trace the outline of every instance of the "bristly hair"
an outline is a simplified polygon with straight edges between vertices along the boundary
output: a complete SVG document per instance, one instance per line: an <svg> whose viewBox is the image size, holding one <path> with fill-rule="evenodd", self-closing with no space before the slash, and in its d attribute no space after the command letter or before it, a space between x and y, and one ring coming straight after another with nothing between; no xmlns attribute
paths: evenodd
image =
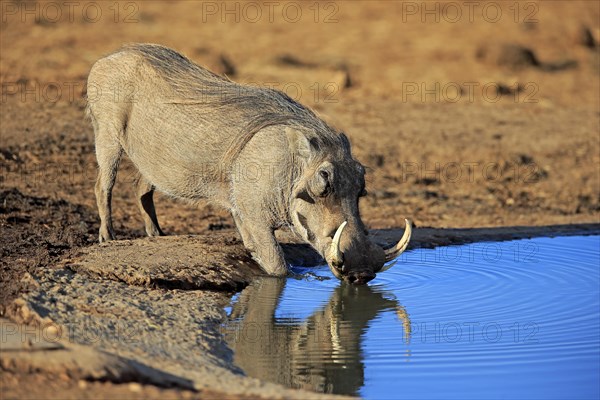
<svg viewBox="0 0 600 400"><path fill-rule="evenodd" d="M141 55L149 64L169 85L173 89L175 96L167 103L178 104L203 104L211 108L220 108L223 116L231 113L240 115L247 122L226 153L224 162L228 163L232 162L256 133L267 127L277 125L290 126L316 136L325 146L331 145L338 146L343 138L336 131L321 119L309 108L300 104L281 91L269 88L263 88L235 83L227 78L218 75L198 65L174 50L156 44L131 44L123 48L123 50L133 51Z"/></svg>

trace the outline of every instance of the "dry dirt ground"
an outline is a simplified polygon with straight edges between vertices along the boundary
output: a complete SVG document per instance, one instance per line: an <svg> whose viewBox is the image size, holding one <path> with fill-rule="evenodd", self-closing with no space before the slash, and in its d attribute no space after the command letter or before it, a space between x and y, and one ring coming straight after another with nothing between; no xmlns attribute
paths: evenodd
<svg viewBox="0 0 600 400"><path fill-rule="evenodd" d="M241 396L293 396L287 391L242 378L229 362L217 329L229 294L247 284L257 272L241 245L229 214L208 204L189 205L161 196L156 201L159 220L170 237L145 241L133 194L134 168L124 161L114 193L114 220L118 238L128 240L103 246L95 244L98 226L93 189L96 174L93 133L84 116L86 75L95 60L129 42L154 42L176 48L195 61L240 82L276 87L311 107L349 136L356 157L368 167L368 196L360 203L363 220L386 239L397 234L407 216L423 229L412 246L510 238L513 232L531 235L598 231L600 212L600 5L593 1L480 2L411 2L389 1L324 2L202 2L198 1L48 2L2 1L0 28L0 82L2 86L0 124L0 310L15 321L28 324L52 323L73 330L90 320L102 327L101 340L92 342L76 335L73 341L189 379L192 390L111 384L120 380L81 380L63 371L61 380L50 380L51 370L32 375L8 362L3 351L2 393L9 398L28 397L133 397L208 397L225 392ZM135 346L113 338L122 314L140 322L141 332L156 332ZM148 351L162 340L179 343L174 349ZM184 309L188 313L177 334L172 327ZM451 231L442 228L491 228L477 231ZM194 308L181 308L192 297ZM290 248L290 257L298 256L298 248ZM200 362L188 356L198 351Z"/></svg>

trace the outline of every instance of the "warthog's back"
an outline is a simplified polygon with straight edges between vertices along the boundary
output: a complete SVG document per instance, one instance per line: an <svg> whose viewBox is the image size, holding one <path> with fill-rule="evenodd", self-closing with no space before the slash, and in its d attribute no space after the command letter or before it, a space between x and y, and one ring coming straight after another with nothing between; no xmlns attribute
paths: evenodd
<svg viewBox="0 0 600 400"><path fill-rule="evenodd" d="M144 176L158 188L174 196L188 198L211 197L218 188L206 184L215 183L226 186L227 172L232 162L256 132L273 125L289 125L318 134L326 143L328 138L337 143L337 134L310 110L276 90L240 85L200 67L173 50L157 45L139 44L126 47L98 61L93 67L88 80L89 111L94 123L114 132L125 151Z"/></svg>

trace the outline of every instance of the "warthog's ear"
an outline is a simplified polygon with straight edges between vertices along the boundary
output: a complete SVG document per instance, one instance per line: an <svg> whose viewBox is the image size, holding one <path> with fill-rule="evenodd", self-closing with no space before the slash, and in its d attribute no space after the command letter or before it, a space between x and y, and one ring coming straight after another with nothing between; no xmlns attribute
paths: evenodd
<svg viewBox="0 0 600 400"><path fill-rule="evenodd" d="M340 135L341 141L342 139L342 144L349 154L351 154L351 145L349 140L345 134L346 133L341 132Z"/></svg>
<svg viewBox="0 0 600 400"><path fill-rule="evenodd" d="M317 197L323 197L331 192L332 184L333 165L329 162L325 162L309 177L304 177L294 193L294 197L302 199L310 203L314 203ZM285 131L290 151L296 156L302 159L308 165L312 157L318 153L319 149L319 145L317 139L308 137L306 132L302 132L291 127L286 127Z"/></svg>
<svg viewBox="0 0 600 400"><path fill-rule="evenodd" d="M312 154L318 150L318 145L315 140L312 140L306 136L306 133L295 129L290 127L285 127L285 133L288 141L289 147L292 153L306 160L310 159Z"/></svg>

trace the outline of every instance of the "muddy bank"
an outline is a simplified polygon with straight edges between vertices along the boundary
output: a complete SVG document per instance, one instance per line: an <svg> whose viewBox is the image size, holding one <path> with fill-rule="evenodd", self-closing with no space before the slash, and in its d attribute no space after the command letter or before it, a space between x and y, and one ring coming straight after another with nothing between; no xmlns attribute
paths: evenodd
<svg viewBox="0 0 600 400"><path fill-rule="evenodd" d="M223 233L212 233L209 242L206 236L180 236L148 238L133 240L112 241L102 245L85 248L72 261L65 260L66 268L79 273L98 276L137 286L144 286L157 289L206 290L229 292L239 291L249 284L253 276L263 273L246 250L234 231Z"/></svg>

